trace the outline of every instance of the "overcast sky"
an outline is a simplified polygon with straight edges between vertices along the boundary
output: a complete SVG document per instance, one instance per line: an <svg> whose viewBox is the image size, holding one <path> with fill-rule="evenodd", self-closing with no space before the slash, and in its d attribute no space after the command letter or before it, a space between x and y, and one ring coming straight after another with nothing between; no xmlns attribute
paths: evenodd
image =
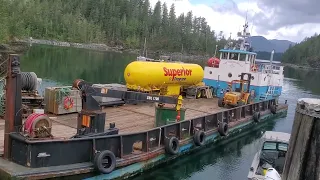
<svg viewBox="0 0 320 180"><path fill-rule="evenodd" d="M280 39L289 40L295 42L299 42L306 37L320 32L320 0L161 0L161 3L166 2L169 9L172 3L174 3L176 8L176 15L192 10L193 14L196 16L200 16L205 17L211 28L217 31L224 31L227 37L231 31L233 38L236 34L240 29L244 23L247 10L248 12L249 29L253 35L261 35L269 39ZM151 4L153 7L158 0L150 0Z"/></svg>

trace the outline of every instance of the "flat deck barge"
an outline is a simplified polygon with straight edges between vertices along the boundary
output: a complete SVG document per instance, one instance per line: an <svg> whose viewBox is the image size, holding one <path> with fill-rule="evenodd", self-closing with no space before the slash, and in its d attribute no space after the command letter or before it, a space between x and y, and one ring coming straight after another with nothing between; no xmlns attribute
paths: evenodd
<svg viewBox="0 0 320 180"><path fill-rule="evenodd" d="M264 103L266 107L270 101L255 104L241 108L227 109L217 107L217 99L187 99L184 103L187 108L186 113L186 120L182 121L178 123L162 127L154 128L154 104L150 103L135 105L127 105L116 107L105 108L103 111L107 113L106 123L115 122L119 130L119 136L122 141L121 145L117 143L122 152L117 159L117 164L118 168L110 174L101 174L99 178L110 179L118 179L133 176L156 165L175 158L177 156L199 148L193 143L191 126L201 126L205 129L206 137L205 144L211 143L248 131L258 125L253 119L251 114L241 118L236 114L234 119L229 122L229 131L227 136L223 136L219 135L217 124L219 117L223 118L223 115L235 113L242 110L254 108L258 104L262 107ZM73 176L83 174L91 173L95 171L93 162L87 162L48 167L32 168L19 165L0 158L0 177L11 179L12 178L40 179L64 176ZM69 115L53 116L53 125L52 134L57 137L67 139L76 134L76 114ZM167 131L164 129L174 129L178 130L178 127L187 129L187 133L186 138L180 137L180 149L178 155L166 155L165 151L164 142L160 141L158 145L159 137L163 136L160 132ZM131 137L138 135L154 134L156 132L155 138L157 142L156 145L150 145L148 149L143 150L143 148L137 151L134 147L132 152L124 149L127 144L133 144ZM260 124L266 121L286 115L288 106L285 104L279 104L277 110L277 114L273 114L267 106L265 110L261 110ZM1 120L1 137L3 140L3 120ZM141 138L143 145L145 142ZM115 137L111 136L110 139Z"/></svg>
<svg viewBox="0 0 320 180"><path fill-rule="evenodd" d="M109 107L105 107L102 111L107 113L105 126L106 130L109 126L109 122L110 123L114 122L117 128L119 128L119 134L136 133L146 131L155 128L155 103L142 103L137 105L130 104L126 104L122 106ZM48 114L52 121L52 135L55 137L59 137L68 139L76 134L77 130L77 112L72 114L62 115L58 115ZM187 99L183 100L184 107L186 110L186 119L190 119L217 112L223 109L217 106L217 98L211 99ZM5 120L0 118L0 154L3 154L4 138L4 132Z"/></svg>
<svg viewBox="0 0 320 180"><path fill-rule="evenodd" d="M181 118L181 97L176 98L167 96L154 95L146 93L123 91L94 87L84 81L79 81L76 86L81 91L82 107L81 112L74 114L56 116L34 113L24 120L21 115L21 86L26 80L21 77L19 57L12 54L9 59L9 64L6 82L7 89L6 94L6 108L5 121L0 119L1 142L0 146L4 151L0 158L0 179L40 179L62 177L69 179L73 176L89 174L97 176L89 179L121 179L136 175L159 164L172 160L179 156L204 147L209 143L213 143L245 133L261 126L267 121L286 115L288 107L287 103L278 103L275 98L227 109L218 107L217 99L184 99L182 107L185 111L185 118ZM101 105L95 100L94 96L119 98L129 100L138 100L142 102L135 105L126 104L122 106L101 109ZM163 125L155 125L156 113L163 110L163 103L169 106L175 104L171 112L177 113L173 122Z"/></svg>

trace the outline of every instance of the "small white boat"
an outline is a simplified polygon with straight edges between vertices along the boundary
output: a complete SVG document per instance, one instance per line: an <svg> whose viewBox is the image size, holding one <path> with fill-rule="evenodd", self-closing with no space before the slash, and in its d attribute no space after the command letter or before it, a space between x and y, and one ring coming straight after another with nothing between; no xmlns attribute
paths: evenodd
<svg viewBox="0 0 320 180"><path fill-rule="evenodd" d="M279 174L281 174L283 170L287 151L288 149L290 134L281 132L266 131L262 138L262 146L260 150L255 154L253 161L248 174L248 180L265 180L269 178L276 180L280 180L281 178Z"/></svg>

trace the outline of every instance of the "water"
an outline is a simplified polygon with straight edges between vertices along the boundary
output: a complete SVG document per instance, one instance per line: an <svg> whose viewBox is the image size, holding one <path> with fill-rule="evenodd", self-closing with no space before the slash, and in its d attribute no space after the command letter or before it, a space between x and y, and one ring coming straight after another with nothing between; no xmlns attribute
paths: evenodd
<svg viewBox="0 0 320 180"><path fill-rule="evenodd" d="M237 139L224 144L220 144L217 148L211 147L204 149L189 156L185 156L131 179L136 180L150 179L157 180L175 179L178 180L210 180L214 179L221 180L235 180L246 179L254 154L256 153L261 135L261 131L266 130L280 131L290 133L292 126L297 99L302 98L311 97L320 98L320 85L317 80L320 75L320 71L311 71L289 68L285 67L285 77L283 91L280 101L288 100L289 108L287 117L270 122L261 129L252 132ZM39 77L44 79L40 89L43 90L45 86L65 85L69 85L76 79L80 78L95 83L124 83L123 72L127 64L137 57L134 55L78 49L47 46L34 46L22 57L22 71L34 71Z"/></svg>
<svg viewBox="0 0 320 180"><path fill-rule="evenodd" d="M71 85L74 80L79 79L83 79L89 82L96 83L124 83L124 78L123 73L127 64L136 58L136 56L127 54L109 52L109 53L98 51L64 47L58 47L39 45L34 45L21 59L21 67L22 71L36 72L37 76L43 79L40 89L41 94L46 86L50 86Z"/></svg>

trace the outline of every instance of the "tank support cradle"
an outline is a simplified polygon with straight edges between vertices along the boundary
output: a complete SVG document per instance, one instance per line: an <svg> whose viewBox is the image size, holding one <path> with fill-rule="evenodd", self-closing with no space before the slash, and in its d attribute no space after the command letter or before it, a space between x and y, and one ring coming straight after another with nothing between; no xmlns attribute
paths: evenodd
<svg viewBox="0 0 320 180"><path fill-rule="evenodd" d="M154 95L146 93L137 92L131 91L126 91L116 90L104 88L93 87L91 83L86 82L82 80L76 80L73 86L81 91L82 105L82 109L78 117L78 123L77 127L78 131L75 137L92 136L107 134L117 134L118 130L112 122L109 129L105 132L104 130L106 113L102 111L101 105L99 103L94 97L96 96L117 98L121 99L125 102L153 102L171 104L175 104L178 115L182 105L182 96L176 97L164 96Z"/></svg>

